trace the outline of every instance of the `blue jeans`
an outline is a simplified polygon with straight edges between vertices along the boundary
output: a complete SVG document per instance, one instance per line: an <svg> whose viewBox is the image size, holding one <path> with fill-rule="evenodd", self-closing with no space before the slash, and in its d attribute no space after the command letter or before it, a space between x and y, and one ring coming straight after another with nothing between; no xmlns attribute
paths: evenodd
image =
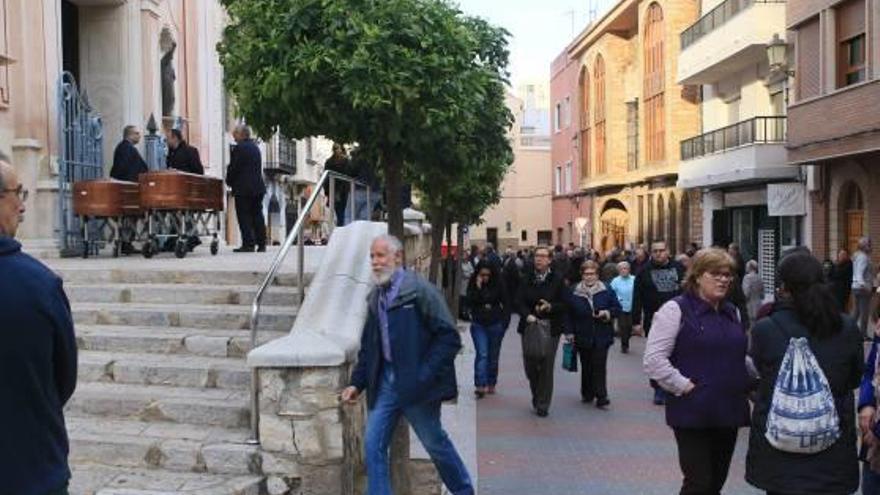
<svg viewBox="0 0 880 495"><path fill-rule="evenodd" d="M501 321L490 325L483 325L476 322L471 322L471 334L476 352L474 365L475 387L496 386L497 380L501 345L506 330Z"/></svg>
<svg viewBox="0 0 880 495"><path fill-rule="evenodd" d="M405 407L400 406L394 386L395 377L391 365L384 365L375 404L368 414L365 439L365 457L368 479L368 495L392 495L389 461L389 448L394 430L402 414L407 419L433 461L446 487L455 495L473 495L475 492L468 472L450 439L442 427L440 419L441 404L437 402L415 404Z"/></svg>
<svg viewBox="0 0 880 495"><path fill-rule="evenodd" d="M870 469L870 465L867 463L862 463L862 478L861 495L880 495L880 473L876 473Z"/></svg>

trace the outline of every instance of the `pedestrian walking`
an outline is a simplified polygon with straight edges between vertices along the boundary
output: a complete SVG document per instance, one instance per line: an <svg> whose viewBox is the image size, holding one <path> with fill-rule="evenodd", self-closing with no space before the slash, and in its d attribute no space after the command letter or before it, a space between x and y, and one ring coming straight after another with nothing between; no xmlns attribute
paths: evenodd
<svg viewBox="0 0 880 495"><path fill-rule="evenodd" d="M110 177L117 180L132 182L138 182L138 178L140 174L148 172L148 166L140 154L136 147L141 138L141 132L137 126L131 125L126 125L123 131L123 139L117 145L114 151L112 167L110 173Z"/></svg>
<svg viewBox="0 0 880 495"><path fill-rule="evenodd" d="M369 310L362 335L361 346L351 378L351 385L342 392L342 400L353 403L365 390L368 410L364 443L369 495L388 495L392 494L389 461L389 449L393 433L401 416L406 418L431 458L445 486L454 494L471 495L475 493L469 474L454 446L441 424L441 401L453 399L458 396L454 360L461 346L458 330L439 290L416 273L402 269L402 243L393 236L383 235L372 241L370 258L375 286L369 297Z"/></svg>
<svg viewBox="0 0 880 495"><path fill-rule="evenodd" d="M839 302L841 310L845 312L848 311L850 298L852 290L853 270L853 263L849 256L849 254L845 249L841 249L838 253L836 262L833 267L831 278L834 289L835 296Z"/></svg>
<svg viewBox="0 0 880 495"><path fill-rule="evenodd" d="M237 253L258 251L263 252L266 248L266 230L263 209L263 199L266 189L262 174L262 159L260 150L251 138L251 130L249 126L241 124L237 126L233 132L233 136L237 144L232 150L230 163L227 170L226 184L231 188L235 201L236 213L242 240L242 246L233 251Z"/></svg>
<svg viewBox="0 0 880 495"><path fill-rule="evenodd" d="M742 282L742 290L746 298L746 305L749 319L753 324L756 320L758 311L764 299L764 284L758 272L758 263L754 260L750 260L746 265L746 274Z"/></svg>
<svg viewBox="0 0 880 495"><path fill-rule="evenodd" d="M202 164L198 150L185 141L180 129L171 129L168 134L167 141L169 148L166 163L168 169L174 169L193 174L204 175L204 168Z"/></svg>
<svg viewBox="0 0 880 495"><path fill-rule="evenodd" d="M613 279L610 285L616 296L621 307L620 313L617 319L618 332L620 336L621 344L621 353L628 354L633 328L632 305L635 281L635 277L631 275L630 263L623 261L618 264L618 269L619 275Z"/></svg>
<svg viewBox="0 0 880 495"><path fill-rule="evenodd" d="M481 399L487 394L494 394L496 388L501 347L506 328L505 323L509 321L509 303L500 272L495 264L487 259L478 264L469 282L467 290L467 301L471 311L471 325L470 330L475 349L474 374L475 395Z"/></svg>
<svg viewBox="0 0 880 495"><path fill-rule="evenodd" d="M555 357L566 311L565 302L565 285L561 276L550 269L551 251L546 247L538 247L534 254L534 271L528 275L521 285L517 301L517 311L520 317L518 331L523 336L524 362L525 372L529 382L532 398L532 405L538 417L547 417L552 399ZM541 352L530 356L527 349L535 346L530 345L533 337L540 342Z"/></svg>
<svg viewBox="0 0 880 495"><path fill-rule="evenodd" d="M853 257L853 276L851 285L855 303L853 315L864 338L869 341L868 324L870 308L873 292L873 284L875 277L875 270L870 258L872 244L870 238L864 237L858 241L858 249Z"/></svg>
<svg viewBox="0 0 880 495"><path fill-rule="evenodd" d="M459 293L459 319L467 321L471 321L470 310L467 299L468 285L475 271L474 266L480 263L474 263L468 258L462 258L461 263L461 279L459 282L458 295Z"/></svg>
<svg viewBox="0 0 880 495"><path fill-rule="evenodd" d="M652 244L651 259L636 277L633 300L633 318L635 329L641 328L647 338L652 327L654 315L666 302L681 294L685 273L684 267L671 259L665 241L657 241ZM657 405L663 405L665 396L661 388L652 380L651 385L654 390L653 402Z"/></svg>
<svg viewBox="0 0 880 495"><path fill-rule="evenodd" d="M3 322L0 329L4 344L0 349L0 393L4 398L0 403L0 420L5 426L0 439L0 462L3 472L0 492L12 495L66 495L68 481L71 475L68 463L69 446L64 417L63 408L74 392L77 378L77 350L70 307L59 277L37 260L22 252L22 247L15 239L19 224L23 219L28 192L19 181L17 173L6 156L0 153L0 275L0 312Z"/></svg>
<svg viewBox="0 0 880 495"><path fill-rule="evenodd" d="M608 351L614 340L613 320L620 314L621 308L616 295L599 279L599 264L589 260L581 265L582 280L566 292L566 301L568 322L565 326L566 340L573 343L581 364L581 398L583 403L591 403L595 400L596 407L605 409L610 403L607 387L607 363Z"/></svg>
<svg viewBox="0 0 880 495"><path fill-rule="evenodd" d="M778 298L769 317L761 320L753 327L750 353L760 377L752 414L752 421L746 465L746 480L756 487L772 494L807 494L840 495L853 493L859 488L859 471L856 447L856 432L853 390L859 386L864 363L861 337L853 320L841 314L831 291L823 282L821 263L809 254L795 253L783 258L778 267ZM768 416L785 414L783 424L787 430L797 433L789 419L810 415L817 405L813 395L806 395L816 384L830 388L829 402L834 407L823 407L821 413L826 414L830 410L839 423L816 419L810 426L816 430L809 435L798 434L794 442L800 446L813 447L829 438L834 442L816 453L794 453L777 448L768 441ZM777 406L774 395L783 393L783 387L791 386L794 379L797 385L798 410L788 410ZM797 342L804 338L806 359L801 358L794 368L787 368L781 384L777 384L777 377ZM777 434L787 433L776 426L771 433ZM801 374L787 374L811 371L809 380ZM818 363L815 371L809 369L811 362Z"/></svg>
<svg viewBox="0 0 880 495"><path fill-rule="evenodd" d="M343 180L335 180L331 178L333 185L333 197L330 199L330 183L325 183L325 194L333 203L333 207L336 217L336 226L344 226L346 223L346 215L350 202L350 182ZM354 177L357 171L353 169L351 161L343 144L338 143L334 143L332 149L332 154L325 162L324 169L347 177Z"/></svg>
<svg viewBox="0 0 880 495"><path fill-rule="evenodd" d="M646 249L643 247L636 248L630 261L631 267L631 272L634 276L638 276L641 272L649 263L649 258Z"/></svg>
<svg viewBox="0 0 880 495"><path fill-rule="evenodd" d="M679 461L683 476L681 495L719 495L726 481L739 427L747 426L749 410L747 395L749 383L746 361L748 338L741 324L735 307L725 300L735 275L735 263L727 253L720 249L707 249L697 253L687 274L684 293L663 305L654 318L643 361L646 373L670 393L666 401L666 422L673 430L677 442Z"/></svg>

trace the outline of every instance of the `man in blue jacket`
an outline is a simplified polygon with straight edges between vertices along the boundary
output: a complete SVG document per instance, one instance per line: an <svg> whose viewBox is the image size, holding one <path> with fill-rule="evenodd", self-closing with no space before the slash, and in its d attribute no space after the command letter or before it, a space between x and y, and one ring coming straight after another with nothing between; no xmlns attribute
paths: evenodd
<svg viewBox="0 0 880 495"><path fill-rule="evenodd" d="M260 150L251 138L251 129L245 125L240 125L235 128L233 135L237 143L231 153L231 160L227 170L226 183L231 188L235 201L236 214L242 239L242 246L233 251L239 253L243 252L266 251L266 228L263 210L263 199L266 189L262 173L262 160Z"/></svg>
<svg viewBox="0 0 880 495"><path fill-rule="evenodd" d="M355 402L362 391L366 391L368 411L365 440L365 450L369 495L391 495L389 448L394 430L401 415L407 419L432 459L446 487L455 495L471 495L475 493L469 474L454 446L442 427L440 419L441 402L457 397L454 359L461 347L461 341L454 321L439 291L423 278L402 268L402 245L396 237L385 235L373 240L370 255L375 287L368 298L369 311L363 332L357 363L351 378L351 385L342 392L342 400Z"/></svg>
<svg viewBox="0 0 880 495"><path fill-rule="evenodd" d="M2 474L0 481L0 493L19 495L65 495L70 473L68 465L68 442L62 408L73 393L76 384L77 368L76 346L71 312L60 278L35 259L21 252L21 245L14 239L18 226L23 219L28 191L24 189L7 157L0 153L0 314L2 318L0 333L3 343L0 348L0 410L0 463Z"/></svg>

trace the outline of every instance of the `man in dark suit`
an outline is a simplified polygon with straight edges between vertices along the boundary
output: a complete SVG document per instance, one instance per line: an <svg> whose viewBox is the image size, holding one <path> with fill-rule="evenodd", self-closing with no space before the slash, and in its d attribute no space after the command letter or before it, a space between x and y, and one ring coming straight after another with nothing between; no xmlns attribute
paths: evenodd
<svg viewBox="0 0 880 495"><path fill-rule="evenodd" d="M233 132L233 136L237 144L232 150L230 163L227 170L226 183L232 190L235 200L236 212L242 239L242 246L233 252L264 252L266 245L266 230L262 202L266 189L262 173L260 150L251 138L251 129L245 125L238 125Z"/></svg>
<svg viewBox="0 0 880 495"><path fill-rule="evenodd" d="M167 168L200 175L204 175L204 170L198 150L194 147L188 144L183 138L181 131L178 129L171 129L168 134L167 142L169 146L169 150L166 161Z"/></svg>
<svg viewBox="0 0 880 495"><path fill-rule="evenodd" d="M148 167L135 146L139 143L141 136L140 130L135 125L129 125L124 127L123 139L114 150L113 165L110 172L110 177L114 179L132 182L137 182L140 174L148 171Z"/></svg>

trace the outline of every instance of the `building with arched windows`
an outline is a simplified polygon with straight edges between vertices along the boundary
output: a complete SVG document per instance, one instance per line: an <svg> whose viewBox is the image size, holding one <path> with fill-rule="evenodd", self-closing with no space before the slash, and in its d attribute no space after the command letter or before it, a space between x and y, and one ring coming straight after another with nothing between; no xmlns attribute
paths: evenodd
<svg viewBox="0 0 880 495"><path fill-rule="evenodd" d="M603 251L665 239L672 251L678 252L691 242L702 240L700 197L677 188L680 160L677 143L699 130L699 107L695 91L676 82L679 33L699 17L699 5L691 0L622 0L573 40L558 61L567 56L567 75L578 115L572 119L578 126L571 134L573 156L578 178L578 194L571 197L585 197L589 206L587 239L592 247Z"/></svg>

